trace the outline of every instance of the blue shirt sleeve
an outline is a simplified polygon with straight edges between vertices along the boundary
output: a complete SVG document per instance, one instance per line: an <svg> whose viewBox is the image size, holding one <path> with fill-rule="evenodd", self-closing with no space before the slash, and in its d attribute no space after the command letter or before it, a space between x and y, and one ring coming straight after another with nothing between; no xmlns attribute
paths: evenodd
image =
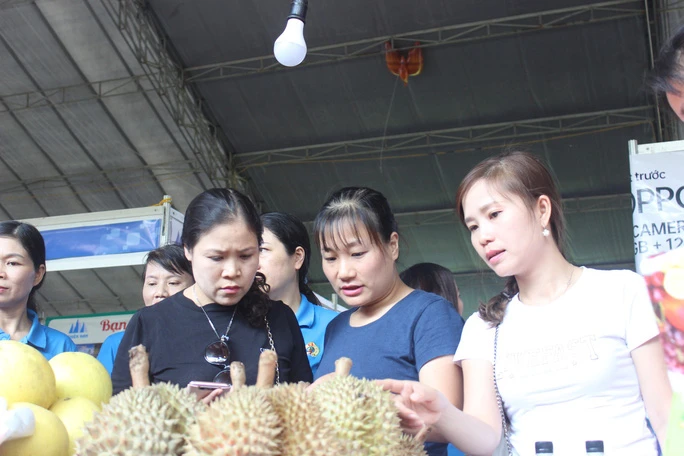
<svg viewBox="0 0 684 456"><path fill-rule="evenodd" d="M417 319L413 338L416 367L418 371L428 362L436 358L447 355L453 356L459 343L464 324L463 319L449 302L444 299L439 298L427 305Z"/></svg>
<svg viewBox="0 0 684 456"><path fill-rule="evenodd" d="M121 341L123 336L123 332L120 332L109 335L102 344L99 352L97 358L105 367L110 375L111 375L115 358Z"/></svg>

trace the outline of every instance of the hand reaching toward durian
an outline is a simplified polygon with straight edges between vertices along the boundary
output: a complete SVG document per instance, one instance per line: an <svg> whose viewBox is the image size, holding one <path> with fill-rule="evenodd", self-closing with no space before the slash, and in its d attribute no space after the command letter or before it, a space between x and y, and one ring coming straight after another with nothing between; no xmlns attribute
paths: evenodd
<svg viewBox="0 0 684 456"><path fill-rule="evenodd" d="M443 412L452 405L443 394L435 389L421 383L412 381L404 381L389 379L376 381L382 388L395 394L395 403L399 411L399 415L404 432L414 435L423 433L441 420Z"/></svg>

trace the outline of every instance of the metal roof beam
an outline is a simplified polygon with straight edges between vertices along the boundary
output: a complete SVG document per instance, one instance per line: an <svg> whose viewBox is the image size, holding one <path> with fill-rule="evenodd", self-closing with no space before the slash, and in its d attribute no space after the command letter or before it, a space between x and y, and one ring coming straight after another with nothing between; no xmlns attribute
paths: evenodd
<svg viewBox="0 0 684 456"><path fill-rule="evenodd" d="M6 9L18 6L23 5L36 3L37 0L0 0L0 10L5 9Z"/></svg>
<svg viewBox="0 0 684 456"><path fill-rule="evenodd" d="M411 32L312 48L308 51L307 60L297 68L365 57L381 55L385 52L383 45L386 41L392 41L398 46L408 43L412 45L415 41L421 41L423 47L433 47L552 29L567 26L575 26L644 15L643 3L635 0L618 0L574 7L507 17ZM174 77L169 81L159 75L155 65L147 65L146 74L55 88L34 92L0 95L0 99L6 103L8 107L0 107L0 112L18 111L39 107L92 100L158 90L176 90L184 82L197 82L278 71L288 69L276 63L273 55L269 55L182 69L172 63L169 70ZM110 14L125 10L130 11L131 0L102 0ZM119 28L126 27L128 18L114 14L112 17ZM10 0L11 3L33 3L26 0ZM131 39L138 42L143 38L133 34ZM178 71L182 73L180 79L174 76ZM120 8L116 10L115 4L119 4ZM133 49L141 50L139 45Z"/></svg>
<svg viewBox="0 0 684 456"><path fill-rule="evenodd" d="M450 151L434 149L492 141L502 141L514 139L585 134L640 125L653 125L653 106L647 106L609 110L489 124L368 138L241 153L235 156L236 166L240 169L285 164L291 164L309 162L324 162L359 161L376 158L381 154L383 159L401 158L450 153ZM428 151L415 151L418 149L431 149Z"/></svg>
<svg viewBox="0 0 684 456"><path fill-rule="evenodd" d="M7 106L0 106L0 113L7 112L16 112L34 108L38 108L86 101L90 101L136 93L155 92L155 88L147 75L136 75L128 77L101 81L90 82L74 85L48 89L37 91L3 95L0 94L0 100Z"/></svg>
<svg viewBox="0 0 684 456"><path fill-rule="evenodd" d="M397 47L413 46L416 41L421 43L420 48L433 47L512 36L534 32L574 26L583 26L595 23L645 16L644 2L633 0L616 0L572 7L498 18L366 39L311 48L307 52L306 60L296 68L334 63L354 59L381 55L385 54L384 43L390 41ZM187 82L202 82L291 69L280 65L272 55L262 56L187 68L183 70L183 79Z"/></svg>
<svg viewBox="0 0 684 456"><path fill-rule="evenodd" d="M181 70L173 61L166 48L166 44L150 18L143 2L135 0L102 0L103 5L141 65L149 83L158 94L213 185L220 186L231 186L244 189L244 182L232 168L230 156L217 137L218 127L208 122L202 111L201 103L197 101L181 77ZM128 83L132 82L131 78L123 78ZM136 89L139 82L135 81L134 85Z"/></svg>

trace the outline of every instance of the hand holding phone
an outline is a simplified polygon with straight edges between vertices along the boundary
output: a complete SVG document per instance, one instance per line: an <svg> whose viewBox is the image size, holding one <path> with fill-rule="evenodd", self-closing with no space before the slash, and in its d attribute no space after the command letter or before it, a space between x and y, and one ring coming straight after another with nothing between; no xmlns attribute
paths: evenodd
<svg viewBox="0 0 684 456"><path fill-rule="evenodd" d="M215 390L218 389L226 391L230 391L231 385L224 383L211 382L195 381L191 381L187 386L188 391L193 393L200 399L205 397Z"/></svg>

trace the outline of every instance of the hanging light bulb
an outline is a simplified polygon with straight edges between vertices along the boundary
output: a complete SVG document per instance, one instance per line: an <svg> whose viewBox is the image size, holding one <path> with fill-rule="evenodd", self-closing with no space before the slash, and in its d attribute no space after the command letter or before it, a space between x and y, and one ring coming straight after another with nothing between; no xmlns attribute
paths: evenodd
<svg viewBox="0 0 684 456"><path fill-rule="evenodd" d="M307 49L303 34L304 25L307 9L308 0L293 0L290 14L284 31L276 40L274 44L274 55L277 61L285 66L292 67L299 65L304 59L306 55Z"/></svg>

